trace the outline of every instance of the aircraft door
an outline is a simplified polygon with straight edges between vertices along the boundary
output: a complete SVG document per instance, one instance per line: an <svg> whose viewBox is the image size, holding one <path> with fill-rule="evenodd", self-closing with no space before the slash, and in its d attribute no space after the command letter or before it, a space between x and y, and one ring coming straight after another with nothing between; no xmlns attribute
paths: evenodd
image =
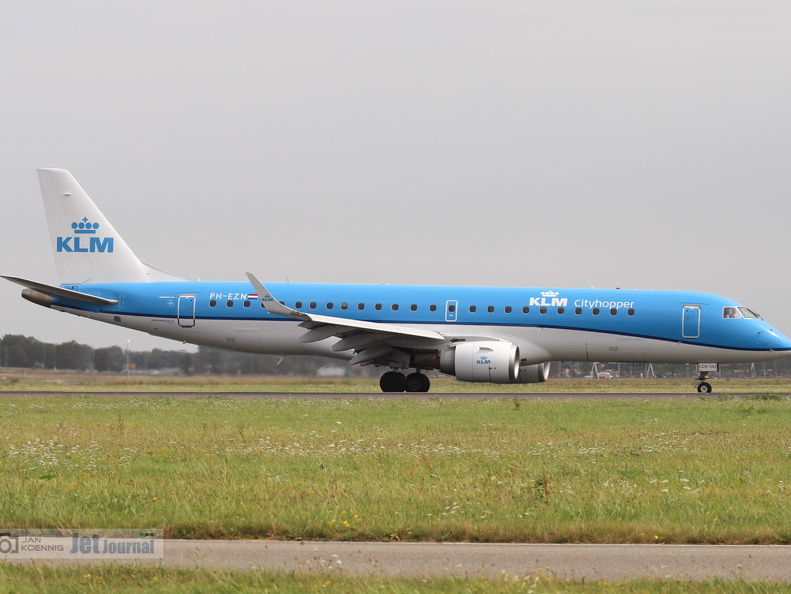
<svg viewBox="0 0 791 594"><path fill-rule="evenodd" d="M685 305L683 308L682 323L682 337L690 339L698 338L700 334L700 306L694 305Z"/></svg>
<svg viewBox="0 0 791 594"><path fill-rule="evenodd" d="M177 316L178 325L187 328L195 326L195 313L196 295L180 295L178 299Z"/></svg>
<svg viewBox="0 0 791 594"><path fill-rule="evenodd" d="M446 322L456 322L457 320L458 301L454 300L446 300L445 319Z"/></svg>

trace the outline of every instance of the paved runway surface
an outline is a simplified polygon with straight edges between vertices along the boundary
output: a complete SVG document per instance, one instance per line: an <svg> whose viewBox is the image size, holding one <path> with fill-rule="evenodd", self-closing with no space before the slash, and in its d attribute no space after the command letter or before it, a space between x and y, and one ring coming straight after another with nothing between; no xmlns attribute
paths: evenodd
<svg viewBox="0 0 791 594"><path fill-rule="evenodd" d="M655 579L668 578L697 581L719 578L726 580L742 579L791 583L791 546L730 545L581 545L553 544L409 543L294 542L278 541L217 541L169 540L165 543L163 566L175 568L219 568L245 571L262 570L319 572L412 577L497 577L505 574L513 577L540 576L565 580L610 581L644 578ZM76 560L51 563L97 563L96 561ZM19 558L12 563L31 563Z"/></svg>
<svg viewBox="0 0 791 594"><path fill-rule="evenodd" d="M411 576L476 576L496 577L504 573L513 576L532 575L536 572L562 579L611 580L671 577L690 580L721 578L791 582L791 547L773 546L605 545L497 544L463 543L379 543L228 541L217 542L183 541L168 541L165 551L165 563L170 566L187 567L198 565L218 566L237 569L264 568L286 570L324 571Z"/></svg>
<svg viewBox="0 0 791 594"><path fill-rule="evenodd" d="M701 395L693 391L686 393L577 393L445 393L441 392L417 393L390 393L374 392L366 393L344 392L293 392L120 392L105 392L90 390L78 391L14 391L0 392L0 397L24 397L83 396L117 398L140 398L163 397L178 399L183 398L218 397L271 400L296 398L318 400L345 398L373 400L388 400L413 399L417 400L440 399L468 401L481 400L510 400L516 397L527 400L546 401L557 400L572 401L619 400L652 401L662 400L669 401L697 400L702 397L709 398L717 398L716 394ZM759 393L729 393L730 397L751 396Z"/></svg>

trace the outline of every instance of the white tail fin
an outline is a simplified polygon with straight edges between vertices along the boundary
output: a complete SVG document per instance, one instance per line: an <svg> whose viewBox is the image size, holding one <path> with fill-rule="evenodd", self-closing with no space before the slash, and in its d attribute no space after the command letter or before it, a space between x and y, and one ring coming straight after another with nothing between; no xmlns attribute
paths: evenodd
<svg viewBox="0 0 791 594"><path fill-rule="evenodd" d="M61 169L38 169L38 173L60 285L126 282L145 282L177 280L176 276L148 265L139 260L69 172Z"/></svg>

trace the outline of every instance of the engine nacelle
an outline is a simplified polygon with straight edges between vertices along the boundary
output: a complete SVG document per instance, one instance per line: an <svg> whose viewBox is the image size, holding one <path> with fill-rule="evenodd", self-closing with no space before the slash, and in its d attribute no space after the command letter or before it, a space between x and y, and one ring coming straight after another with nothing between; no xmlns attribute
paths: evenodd
<svg viewBox="0 0 791 594"><path fill-rule="evenodd" d="M540 383L544 382L548 379L550 371L550 365L548 362L531 365L523 366L519 368L518 376L514 383Z"/></svg>
<svg viewBox="0 0 791 594"><path fill-rule="evenodd" d="M502 383L513 383L518 381L520 355L518 346L512 343L503 341L479 341L477 342L464 342L457 345L454 350L442 352L440 356L440 368L442 372L455 376L459 381Z"/></svg>

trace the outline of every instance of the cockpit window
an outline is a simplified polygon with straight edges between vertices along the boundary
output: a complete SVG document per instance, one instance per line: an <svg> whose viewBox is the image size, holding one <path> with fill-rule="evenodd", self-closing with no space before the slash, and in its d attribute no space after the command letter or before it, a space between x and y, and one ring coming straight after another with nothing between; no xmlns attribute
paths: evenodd
<svg viewBox="0 0 791 594"><path fill-rule="evenodd" d="M738 308L742 314L745 318L755 318L762 319L760 315L754 312L746 307L740 307Z"/></svg>
<svg viewBox="0 0 791 594"><path fill-rule="evenodd" d="M723 311L723 318L728 319L733 319L743 317L741 313L737 307L725 307Z"/></svg>

